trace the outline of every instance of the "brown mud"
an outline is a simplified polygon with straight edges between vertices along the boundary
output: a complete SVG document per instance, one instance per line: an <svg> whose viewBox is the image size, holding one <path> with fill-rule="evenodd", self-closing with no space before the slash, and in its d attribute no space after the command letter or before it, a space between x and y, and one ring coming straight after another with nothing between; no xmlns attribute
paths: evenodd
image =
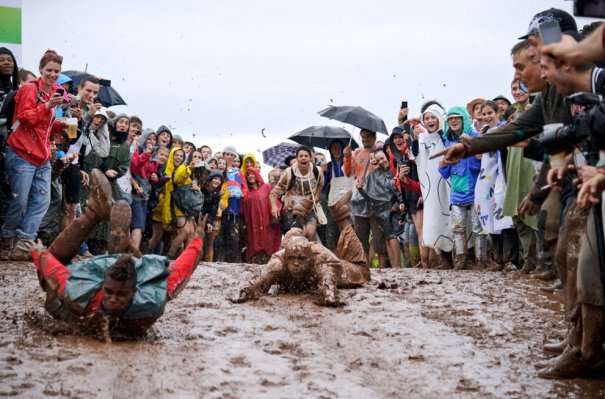
<svg viewBox="0 0 605 399"><path fill-rule="evenodd" d="M233 304L227 298L233 296L255 276L260 266L247 265L205 264L199 267L179 297L167 305L166 312L153 328L148 339L138 342L106 343L69 332L63 324L51 321L43 309L44 294L39 287L34 266L29 263L0 263L0 397L42 397L75 398L113 397L184 398L188 397L227 398L275 397L310 398L605 398L605 381L576 380L554 381L537 378L533 363L547 358L540 348L545 340L564 337L565 329L560 295L540 293L539 284L524 277L484 272L427 271L416 269L372 271L372 281L361 289L340 290L345 307L327 308L316 306L311 295L271 295L243 304Z"/></svg>

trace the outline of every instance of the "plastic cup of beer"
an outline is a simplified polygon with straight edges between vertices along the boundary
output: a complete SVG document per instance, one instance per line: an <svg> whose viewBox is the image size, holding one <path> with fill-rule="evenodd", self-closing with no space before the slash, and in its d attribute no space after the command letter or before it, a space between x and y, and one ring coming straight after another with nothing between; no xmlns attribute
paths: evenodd
<svg viewBox="0 0 605 399"><path fill-rule="evenodd" d="M68 132L68 137L69 139L73 139L77 138L77 126L78 122L77 118L67 118Z"/></svg>

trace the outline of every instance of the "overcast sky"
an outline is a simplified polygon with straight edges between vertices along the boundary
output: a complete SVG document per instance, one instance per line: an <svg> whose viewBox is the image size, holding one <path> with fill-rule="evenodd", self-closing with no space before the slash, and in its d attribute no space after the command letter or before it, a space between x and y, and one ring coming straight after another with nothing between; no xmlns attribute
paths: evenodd
<svg viewBox="0 0 605 399"><path fill-rule="evenodd" d="M341 124L318 116L316 112L330 105L361 105L384 119L389 130L394 127L400 102L409 100L411 114L417 115L423 100L438 99L445 106L464 105L471 99L479 96L490 98L503 94L509 97L513 71L509 54L518 37L526 33L530 19L536 13L553 6L572 12L573 2L560 0L458 1L445 0L405 1L231 1L50 1L23 1L23 67L37 71L38 60L48 47L64 56L63 70L82 69L109 79L129 105L115 110L140 115L146 127L155 129L162 124L170 125L175 133L198 144L209 144L215 151L233 143L239 152L257 152L310 125ZM580 28L588 21L577 19ZM267 139L260 134L264 127Z"/></svg>

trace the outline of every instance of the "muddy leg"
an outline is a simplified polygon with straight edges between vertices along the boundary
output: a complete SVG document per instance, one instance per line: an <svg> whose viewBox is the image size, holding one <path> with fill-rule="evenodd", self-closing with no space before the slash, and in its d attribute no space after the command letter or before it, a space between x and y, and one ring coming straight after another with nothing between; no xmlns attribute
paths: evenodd
<svg viewBox="0 0 605 399"><path fill-rule="evenodd" d="M90 193L87 203L88 205L83 216L73 221L52 243L49 250L57 259L63 263L69 263L73 257L77 254L81 245L86 239L98 222L109 220L111 208L113 203L111 192L111 187L107 179L103 173L97 169L94 169L91 174L92 178Z"/></svg>
<svg viewBox="0 0 605 399"><path fill-rule="evenodd" d="M111 210L110 221L110 235L108 243L108 249L109 253L124 253L129 251L130 247L130 228L132 216L130 205L125 200L120 200L114 204Z"/></svg>

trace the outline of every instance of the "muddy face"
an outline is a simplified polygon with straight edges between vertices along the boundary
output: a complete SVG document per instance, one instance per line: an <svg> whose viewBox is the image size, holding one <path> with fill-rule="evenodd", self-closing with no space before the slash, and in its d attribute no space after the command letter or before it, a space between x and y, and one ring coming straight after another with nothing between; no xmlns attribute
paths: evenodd
<svg viewBox="0 0 605 399"><path fill-rule="evenodd" d="M126 308L136 292L136 288L132 286L131 282L125 281L127 282L116 281L109 277L106 277L102 286L103 296L102 305L106 312L111 316L119 316L124 309Z"/></svg>
<svg viewBox="0 0 605 399"><path fill-rule="evenodd" d="M299 280L306 276L311 270L313 263L308 260L305 256L296 256L294 255L287 258L287 268L289 272L294 279Z"/></svg>

